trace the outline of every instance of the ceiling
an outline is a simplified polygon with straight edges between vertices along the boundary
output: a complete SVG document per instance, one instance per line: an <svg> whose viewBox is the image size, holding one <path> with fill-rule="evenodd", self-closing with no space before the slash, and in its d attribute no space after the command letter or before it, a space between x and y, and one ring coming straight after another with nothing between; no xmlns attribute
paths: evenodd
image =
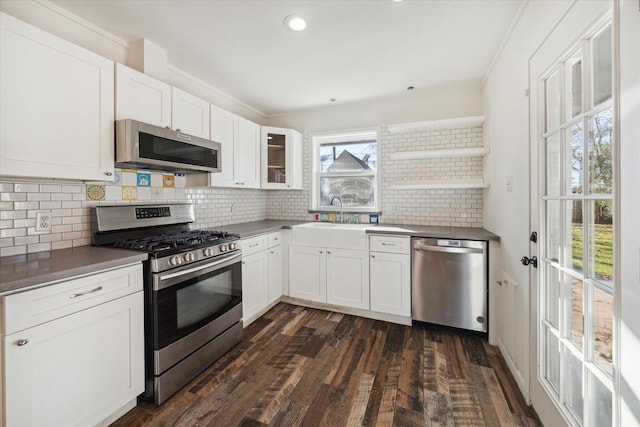
<svg viewBox="0 0 640 427"><path fill-rule="evenodd" d="M517 14L523 0L407 0L399 2L388 0L305 0L292 1L249 0L53 0L57 5L128 41L145 38L167 50L170 64L216 88L267 116L319 107L360 101L403 93L410 85L416 89L447 84L482 80ZM306 31L298 33L284 28L283 19L291 14L302 16L308 23ZM336 98L335 104L329 98Z"/></svg>

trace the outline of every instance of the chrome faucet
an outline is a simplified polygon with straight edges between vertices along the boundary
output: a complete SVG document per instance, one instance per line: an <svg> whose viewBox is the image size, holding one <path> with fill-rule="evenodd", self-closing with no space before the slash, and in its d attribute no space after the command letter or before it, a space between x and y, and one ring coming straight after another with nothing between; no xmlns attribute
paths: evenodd
<svg viewBox="0 0 640 427"><path fill-rule="evenodd" d="M343 203L341 197L337 196L334 196L331 198L330 205L333 206L333 201L337 199L340 203L340 221L342 224L343 220Z"/></svg>

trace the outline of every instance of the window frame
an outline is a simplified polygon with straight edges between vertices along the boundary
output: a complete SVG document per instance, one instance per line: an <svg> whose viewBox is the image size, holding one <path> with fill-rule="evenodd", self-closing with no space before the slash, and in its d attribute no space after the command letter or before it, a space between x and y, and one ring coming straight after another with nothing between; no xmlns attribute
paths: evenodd
<svg viewBox="0 0 640 427"><path fill-rule="evenodd" d="M344 212L353 213L381 213L381 202L380 189L381 185L380 174L381 159L380 150L381 145L380 140L381 132L379 127L366 127L362 128L313 133L311 137L312 148L311 153L310 181L311 185L309 197L310 199L309 206L309 212L340 212L340 206L336 205L332 207L321 206L320 197L320 186L321 178L326 177L365 176L374 176L374 203L372 207L345 207ZM339 143L352 143L375 139L376 147L376 169L369 171L337 172L320 172L320 146Z"/></svg>

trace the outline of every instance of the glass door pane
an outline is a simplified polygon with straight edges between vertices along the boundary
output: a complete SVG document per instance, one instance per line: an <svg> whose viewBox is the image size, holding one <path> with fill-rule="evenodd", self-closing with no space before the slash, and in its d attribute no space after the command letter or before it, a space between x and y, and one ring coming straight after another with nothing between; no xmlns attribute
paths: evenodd
<svg viewBox="0 0 640 427"><path fill-rule="evenodd" d="M267 166L268 170L267 175L267 179L268 183L286 183L286 135L273 133L268 133L267 138Z"/></svg>
<svg viewBox="0 0 640 427"><path fill-rule="evenodd" d="M559 71L555 70L545 81L545 98L546 102L545 115L545 129L547 133L559 127L561 118L560 117L560 111L559 75L558 77Z"/></svg>
<svg viewBox="0 0 640 427"><path fill-rule="evenodd" d="M613 296L609 293L595 287L593 295L594 300L593 305L594 314L592 327L594 336L592 341L593 343L593 359L595 364L607 374L613 376L613 365L612 361L613 345L612 341L613 335Z"/></svg>
<svg viewBox="0 0 640 427"><path fill-rule="evenodd" d="M592 69L593 101L592 105L597 105L610 99L612 95L612 34L610 25L592 39Z"/></svg>
<svg viewBox="0 0 640 427"><path fill-rule="evenodd" d="M565 63L565 106L567 120L575 117L583 112L582 104L583 100L582 91L582 51L580 50L572 55Z"/></svg>
<svg viewBox="0 0 640 427"><path fill-rule="evenodd" d="M612 108L607 108L594 116L589 121L588 159L589 163L588 172L589 191L593 194L611 194L613 189L612 184L613 180L612 165L613 115Z"/></svg>
<svg viewBox="0 0 640 427"><path fill-rule="evenodd" d="M583 204L581 200L566 200L563 202L564 208L564 214L566 227L565 231L564 248L565 255L562 261L562 265L575 271L581 273L583 270L583 244L584 240L583 223Z"/></svg>
<svg viewBox="0 0 640 427"><path fill-rule="evenodd" d="M583 409L584 405L583 394L583 367L581 359L575 356L569 349L565 347L563 353L564 365L563 392L563 397L564 405L578 422L582 425L583 421Z"/></svg>
<svg viewBox="0 0 640 427"><path fill-rule="evenodd" d="M566 189L566 194L579 194L583 193L583 173L584 137L581 122L567 129L565 138L566 142L565 165L565 181L567 185Z"/></svg>

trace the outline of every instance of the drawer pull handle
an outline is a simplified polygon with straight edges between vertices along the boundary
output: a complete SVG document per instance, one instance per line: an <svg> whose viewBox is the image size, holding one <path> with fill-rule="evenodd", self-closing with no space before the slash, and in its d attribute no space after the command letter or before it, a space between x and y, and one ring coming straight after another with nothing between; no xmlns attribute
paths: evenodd
<svg viewBox="0 0 640 427"><path fill-rule="evenodd" d="M17 346L24 346L29 343L29 340L27 339L20 339L16 342Z"/></svg>
<svg viewBox="0 0 640 427"><path fill-rule="evenodd" d="M396 244L392 243L388 243L382 242L381 244L384 246L396 246Z"/></svg>
<svg viewBox="0 0 640 427"><path fill-rule="evenodd" d="M250 244L249 246L250 248L253 247L259 246L259 243L254 243L256 244Z"/></svg>
<svg viewBox="0 0 640 427"><path fill-rule="evenodd" d="M82 293L77 293L70 295L70 297L68 298L72 299L85 295L89 294L102 290L103 288L104 287L100 286L96 288Z"/></svg>

